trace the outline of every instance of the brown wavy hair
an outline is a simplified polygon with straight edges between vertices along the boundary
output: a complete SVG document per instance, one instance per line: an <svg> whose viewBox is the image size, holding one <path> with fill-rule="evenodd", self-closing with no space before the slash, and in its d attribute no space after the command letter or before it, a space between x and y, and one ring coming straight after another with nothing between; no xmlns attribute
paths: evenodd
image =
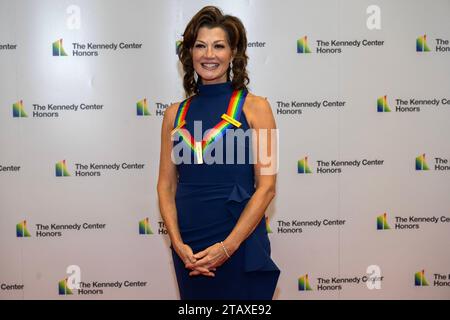
<svg viewBox="0 0 450 320"><path fill-rule="evenodd" d="M228 43L233 51L236 51L233 60L233 79L230 79L230 68L228 68L227 75L227 80L231 81L233 89L237 90L247 88L248 83L250 82L246 68L248 60L246 52L247 46L247 40L245 27L239 18L229 15L224 15L220 9L214 6L206 6L197 13L195 15L188 24L183 34L183 40L179 47L178 55L183 67L184 73L183 85L187 97L192 95L198 93L198 84L200 77L196 82L194 76L194 69L191 51L197 38L199 29L202 27L212 28L219 27L223 29L227 36Z"/></svg>

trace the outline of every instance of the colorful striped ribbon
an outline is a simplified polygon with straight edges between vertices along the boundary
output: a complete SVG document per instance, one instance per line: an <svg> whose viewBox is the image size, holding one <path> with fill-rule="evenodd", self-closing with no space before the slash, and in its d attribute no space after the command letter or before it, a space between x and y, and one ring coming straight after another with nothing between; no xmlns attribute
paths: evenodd
<svg viewBox="0 0 450 320"><path fill-rule="evenodd" d="M226 130L232 126L240 127L241 123L239 121L247 94L247 90L243 89L239 90L234 90L231 97L226 114L221 115L222 120L211 129L202 141L202 152L214 141L225 134ZM175 121L175 127L172 131L172 134L178 132L186 144L196 153L196 142L187 129L183 128L186 123L185 119L192 100L192 96L181 103L178 109Z"/></svg>

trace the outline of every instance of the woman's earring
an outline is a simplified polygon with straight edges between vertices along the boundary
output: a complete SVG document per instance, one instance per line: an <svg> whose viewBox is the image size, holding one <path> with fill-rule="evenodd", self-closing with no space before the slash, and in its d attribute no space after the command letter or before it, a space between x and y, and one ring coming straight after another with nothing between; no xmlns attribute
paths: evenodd
<svg viewBox="0 0 450 320"><path fill-rule="evenodd" d="M198 75L194 70L194 80L197 84L198 80Z"/></svg>
<svg viewBox="0 0 450 320"><path fill-rule="evenodd" d="M232 80L234 76L233 71L233 61L231 61L230 64L230 80Z"/></svg>

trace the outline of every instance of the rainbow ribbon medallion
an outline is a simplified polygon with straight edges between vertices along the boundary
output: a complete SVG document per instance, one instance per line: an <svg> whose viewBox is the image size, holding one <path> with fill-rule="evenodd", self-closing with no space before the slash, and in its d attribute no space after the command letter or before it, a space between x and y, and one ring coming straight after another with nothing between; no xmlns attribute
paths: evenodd
<svg viewBox="0 0 450 320"><path fill-rule="evenodd" d="M171 133L172 135L178 132L182 138L182 139L193 151L196 155L197 161L198 164L203 163L202 158L202 154L209 145L218 138L223 136L228 128L234 126L239 128L242 124L237 120L240 119L247 92L244 88L240 90L234 90L231 97L226 114L221 115L222 120L209 131L201 142L196 142L187 129L182 127L184 127L186 123L185 119L192 100L192 97L185 100L180 104L175 121L175 127Z"/></svg>

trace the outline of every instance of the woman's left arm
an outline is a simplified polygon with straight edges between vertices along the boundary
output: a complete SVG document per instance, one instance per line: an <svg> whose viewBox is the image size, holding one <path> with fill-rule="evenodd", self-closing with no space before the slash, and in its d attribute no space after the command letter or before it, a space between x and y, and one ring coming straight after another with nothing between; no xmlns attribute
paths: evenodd
<svg viewBox="0 0 450 320"><path fill-rule="evenodd" d="M231 254L235 252L241 244L254 230L264 216L267 208L274 197L276 192L276 176L278 165L277 133L275 120L270 105L266 99L260 97L252 96L253 100L245 111L250 125L254 132L253 141L253 156L256 161L254 166L256 189L246 206L233 230L223 242L225 246Z"/></svg>
<svg viewBox="0 0 450 320"><path fill-rule="evenodd" d="M275 121L270 105L266 99L256 96L252 96L249 102L245 104L244 111L250 126L253 130L253 156L256 161L254 165L256 189L246 206L232 231L223 242L224 247L219 242L196 254L193 256L198 260L195 264L209 269L222 265L227 259L227 253L231 256L239 247L242 243L254 230L264 216L266 210L275 195L276 183L276 176L278 165L277 133ZM196 275L195 270L192 275Z"/></svg>

